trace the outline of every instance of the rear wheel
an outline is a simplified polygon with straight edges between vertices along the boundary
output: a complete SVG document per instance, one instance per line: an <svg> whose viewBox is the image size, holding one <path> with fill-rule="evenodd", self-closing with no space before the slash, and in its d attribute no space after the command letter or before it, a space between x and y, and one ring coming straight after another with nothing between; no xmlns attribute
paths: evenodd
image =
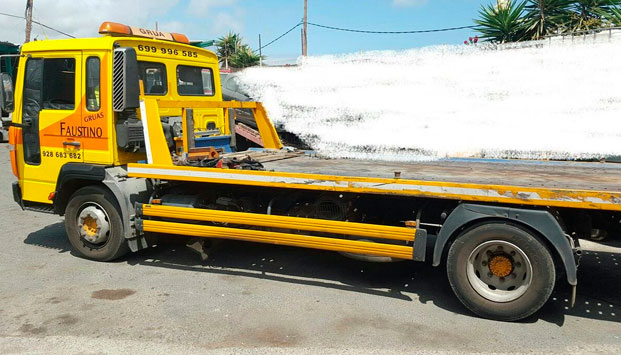
<svg viewBox="0 0 621 355"><path fill-rule="evenodd" d="M99 186L87 186L76 191L71 197L65 211L65 227L70 242L76 252L88 259L100 261L108 261L118 258L130 250L124 237L124 230L119 206L115 198L109 190Z"/></svg>
<svg viewBox="0 0 621 355"><path fill-rule="evenodd" d="M489 223L468 230L456 239L449 250L447 261L448 279L456 295L464 305L479 316L497 320L510 321L525 318L540 309L548 299L554 287L555 279L555 269L552 257L545 245L534 235L527 231L514 225L498 223Z"/></svg>

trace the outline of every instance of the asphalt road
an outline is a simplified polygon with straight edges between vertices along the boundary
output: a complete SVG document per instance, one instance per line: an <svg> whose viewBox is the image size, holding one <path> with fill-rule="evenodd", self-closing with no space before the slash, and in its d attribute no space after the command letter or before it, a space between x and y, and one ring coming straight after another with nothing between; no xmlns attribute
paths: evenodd
<svg viewBox="0 0 621 355"><path fill-rule="evenodd" d="M590 245L580 268L577 307L568 308L568 287L559 286L550 300L539 313L521 322L503 323L478 318L469 313L452 294L443 269L420 263L368 264L344 258L335 253L237 242L223 242L204 264L192 250L172 238L162 241L159 245L111 263L98 263L82 259L72 254L61 217L22 211L12 200L10 184L13 180L6 144L0 144L0 276L0 353L202 353L295 352L300 353L335 352L343 353L458 352L498 352L621 353L621 248Z"/></svg>

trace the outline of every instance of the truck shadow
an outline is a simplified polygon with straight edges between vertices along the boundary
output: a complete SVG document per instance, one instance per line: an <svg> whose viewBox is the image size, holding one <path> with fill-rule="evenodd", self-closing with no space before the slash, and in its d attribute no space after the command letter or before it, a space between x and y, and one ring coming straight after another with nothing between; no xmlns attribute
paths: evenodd
<svg viewBox="0 0 621 355"><path fill-rule="evenodd" d="M557 288L547 303L537 315L542 319L560 325L564 324L564 316L568 315L621 323L621 254L619 253L585 250L578 271L578 282L576 302L574 308L570 307L570 287L565 283L559 280Z"/></svg>
<svg viewBox="0 0 621 355"><path fill-rule="evenodd" d="M127 256L117 261L131 265L165 268L195 272L245 277L334 289L427 304L431 304L447 311L462 315L473 316L454 296L447 280L444 267L434 267L427 263L400 262L394 263L370 263L349 259L337 253L282 246L232 241L220 241L211 251L208 259L204 261L178 237L163 237L158 240L159 245ZM570 289L561 279L547 304L538 313L520 322L529 323L544 321L563 326L566 316L570 316L615 322L621 322L621 253L585 251L579 271L578 297L574 308L570 307ZM24 243L41 247L56 249L61 253L72 252L62 223L56 223L28 235Z"/></svg>
<svg viewBox="0 0 621 355"><path fill-rule="evenodd" d="M73 255L76 255L71 251L71 247L65 231L64 222L53 223L37 231L29 234L24 241L25 244L32 245L45 248L58 250L59 253L65 253L69 252Z"/></svg>
<svg viewBox="0 0 621 355"><path fill-rule="evenodd" d="M289 247L230 241L222 241L210 254L209 259L203 263L193 251L181 243L162 245L128 257L127 262L132 264L264 279L275 281L324 287L385 297L431 304L447 311L463 315L474 316L455 297L448 283L444 267L434 267L427 263L400 262L383 264L363 262L346 258L337 253ZM578 294L575 307L570 307L571 288L561 279L547 304L536 314L521 321L528 324L543 321L563 326L566 316L578 317L615 322L621 322L621 275L619 265L621 254L586 251L580 268Z"/></svg>
<svg viewBox="0 0 621 355"><path fill-rule="evenodd" d="M305 249L292 247L233 241L219 241L211 251L208 260L203 262L197 254L183 243L163 240L164 244L127 257L127 262L132 264L245 277L264 279L275 281L323 287L411 301L415 298L424 303L441 300L444 308L459 313L464 313L458 301L435 296L452 292L447 282L442 283L443 271L421 263L402 262L392 263L369 263L350 259L333 252ZM417 292L419 288L426 289L424 294Z"/></svg>

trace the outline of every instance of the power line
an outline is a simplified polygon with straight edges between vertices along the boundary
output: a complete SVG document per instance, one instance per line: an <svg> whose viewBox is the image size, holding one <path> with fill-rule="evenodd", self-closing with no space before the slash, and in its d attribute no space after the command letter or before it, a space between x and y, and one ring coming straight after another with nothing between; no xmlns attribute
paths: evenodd
<svg viewBox="0 0 621 355"><path fill-rule="evenodd" d="M303 24L300 22L294 26L284 33L268 43L260 47L259 49L255 50L255 52L260 50L272 44L280 39L298 27Z"/></svg>
<svg viewBox="0 0 621 355"><path fill-rule="evenodd" d="M38 21L32 21L32 22L46 28L54 31L71 38L76 38L76 37L72 35L56 29L47 25L44 24ZM16 18L25 20L25 17L21 16L14 15L6 13L0 12L0 15L4 15L4 16Z"/></svg>
<svg viewBox="0 0 621 355"><path fill-rule="evenodd" d="M33 21L33 23L35 23L41 25L41 26L57 32L64 35L69 37L72 38L76 38L76 37L72 35L61 31L46 25L41 23L37 21Z"/></svg>
<svg viewBox="0 0 621 355"><path fill-rule="evenodd" d="M421 30L399 31L379 31L363 30L343 28L324 25L308 22L308 24L313 26L327 29L340 31L357 33L378 34L419 34L423 33L444 32L465 29L473 29L477 27L473 25L469 26L450 27L448 28L433 29ZM299 22L287 31L273 40L257 49L256 52L270 45L279 40L286 35L298 27L302 25L302 22Z"/></svg>
<svg viewBox="0 0 621 355"><path fill-rule="evenodd" d="M322 28L340 31L360 33L377 34L417 34L421 33L442 32L458 30L465 29L472 29L477 27L473 25L469 26L452 27L437 29L420 30L402 31L379 31L363 30L343 28L323 25L314 23L308 22L308 24L314 26Z"/></svg>
<svg viewBox="0 0 621 355"><path fill-rule="evenodd" d="M9 14L1 12L0 13L0 14L5 16L17 18L21 19L25 19L25 17L14 15Z"/></svg>

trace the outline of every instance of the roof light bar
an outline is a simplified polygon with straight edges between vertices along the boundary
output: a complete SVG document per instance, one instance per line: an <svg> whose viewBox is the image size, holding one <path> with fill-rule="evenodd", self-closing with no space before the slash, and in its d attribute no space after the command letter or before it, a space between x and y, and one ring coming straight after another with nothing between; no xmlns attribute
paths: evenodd
<svg viewBox="0 0 621 355"><path fill-rule="evenodd" d="M125 25L113 22L104 22L100 25L99 32L101 34L120 34L131 35L132 33L130 27Z"/></svg>
<svg viewBox="0 0 621 355"><path fill-rule="evenodd" d="M171 33L155 30L146 29L132 26L129 26L113 22L103 22L99 29L99 34L116 35L123 35L149 38L172 41L189 44L189 40L186 35L177 33Z"/></svg>
<svg viewBox="0 0 621 355"><path fill-rule="evenodd" d="M189 44L190 42L188 38L185 34L173 33L171 33L171 34L173 38L176 42L180 42L184 43Z"/></svg>

